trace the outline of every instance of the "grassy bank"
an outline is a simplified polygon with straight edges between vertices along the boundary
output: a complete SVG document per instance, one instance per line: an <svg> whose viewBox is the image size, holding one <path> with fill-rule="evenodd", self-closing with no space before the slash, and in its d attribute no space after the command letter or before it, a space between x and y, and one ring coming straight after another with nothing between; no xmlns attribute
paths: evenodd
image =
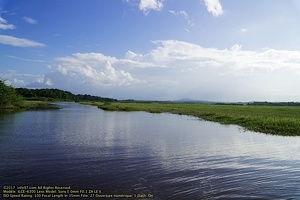
<svg viewBox="0 0 300 200"><path fill-rule="evenodd" d="M25 101L21 107L24 109L28 110L29 109L50 109L55 107L51 105L51 102L47 101Z"/></svg>
<svg viewBox="0 0 300 200"><path fill-rule="evenodd" d="M0 112L4 113L9 112L21 111L35 109L49 109L54 108L56 107L52 106L50 102L44 101L24 101L17 105L8 105L0 107Z"/></svg>
<svg viewBox="0 0 300 200"><path fill-rule="evenodd" d="M169 113L194 116L210 121L218 122L224 124L234 124L239 125L249 130L270 134L288 136L300 136L300 107L292 106L263 106L241 105L217 105L195 104L157 103L90 103L85 103L85 104L98 106L100 108L104 110L115 111L144 111L154 113Z"/></svg>

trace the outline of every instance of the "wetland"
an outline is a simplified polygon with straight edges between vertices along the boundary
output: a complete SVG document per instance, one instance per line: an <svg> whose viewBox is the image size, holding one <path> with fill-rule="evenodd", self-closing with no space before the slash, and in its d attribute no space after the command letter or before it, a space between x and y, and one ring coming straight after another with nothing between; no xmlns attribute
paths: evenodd
<svg viewBox="0 0 300 200"><path fill-rule="evenodd" d="M36 110L0 115L0 154L1 158L0 167L1 184L20 186L24 185L33 186L39 185L52 186L69 186L75 190L102 190L101 195L151 195L151 199L296 199L300 198L299 186L300 170L300 137L287 137L260 133L247 130L235 125L226 125L199 119L198 117L165 113L152 113L139 111L129 112L110 112L99 109L94 106L83 105L75 103L54 103L61 109L49 110Z"/></svg>

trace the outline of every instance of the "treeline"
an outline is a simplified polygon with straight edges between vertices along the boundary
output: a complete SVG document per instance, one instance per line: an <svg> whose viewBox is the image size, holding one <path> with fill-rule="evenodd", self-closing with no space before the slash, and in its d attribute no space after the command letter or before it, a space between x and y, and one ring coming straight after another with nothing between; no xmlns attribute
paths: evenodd
<svg viewBox="0 0 300 200"><path fill-rule="evenodd" d="M249 105L253 105L268 106L300 106L300 102L269 102L265 101L263 102L252 102L247 104Z"/></svg>
<svg viewBox="0 0 300 200"><path fill-rule="evenodd" d="M23 100L22 96L19 95L14 88L5 84L5 81L0 80L0 108L9 108L20 107L24 100Z"/></svg>
<svg viewBox="0 0 300 200"><path fill-rule="evenodd" d="M14 88L10 86L6 85L5 80L0 80L0 109L17 109L21 108L26 107L26 101L24 100L41 101L76 101L76 102L80 101L103 102L117 102L117 99L101 97L99 96L94 96L86 94L79 94L75 95L70 92L57 89L38 89L18 88Z"/></svg>
<svg viewBox="0 0 300 200"><path fill-rule="evenodd" d="M16 90L17 94L21 95L22 96L27 100L32 100L53 101L58 101L56 100L63 101L90 101L111 102L115 102L118 100L116 99L108 98L96 96L85 94L84 95L80 94L75 95L70 92L57 89L37 89L19 88L14 89Z"/></svg>

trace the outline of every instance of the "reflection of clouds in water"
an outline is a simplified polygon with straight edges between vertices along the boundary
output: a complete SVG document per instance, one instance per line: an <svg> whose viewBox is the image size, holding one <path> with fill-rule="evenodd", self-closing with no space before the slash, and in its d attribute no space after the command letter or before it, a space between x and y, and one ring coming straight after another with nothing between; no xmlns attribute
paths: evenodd
<svg viewBox="0 0 300 200"><path fill-rule="evenodd" d="M151 114L143 112L105 112L94 107L79 107L80 109L69 112L64 111L60 113L60 118L55 129L57 132L60 142L66 145L78 146L84 148L96 148L98 152L104 148L107 155L113 155L120 156L124 158L151 158L153 165L158 165L165 169L171 170L197 169L210 167L221 168L225 167L240 168L249 167L256 162L255 158L259 160L266 160L266 163L256 163L257 167L266 168L272 160L282 161L289 160L299 160L300 156L300 138L274 136L245 131L236 126L226 126L210 122L198 120L196 118L169 114Z"/></svg>
<svg viewBox="0 0 300 200"><path fill-rule="evenodd" d="M281 188L285 181L289 183L290 188L298 188L298 179L294 179L300 172L298 166L300 159L300 139L296 137L286 137L272 136L240 130L237 126L226 126L201 120L191 117L168 114L153 114L142 112L107 112L94 107L67 103L62 110L44 113L42 117L38 117L41 122L49 121L48 128L53 127L53 143L59 143L55 152L59 152L58 158L62 158L62 167L71 174L69 178L74 181L83 175L80 181L87 181L81 184L93 182L104 187L108 185L114 188L125 188L124 192L134 190L140 192L155 193L169 199L184 199L188 195L203 197L211 197L220 195L224 191L238 191L244 194L260 191L274 192L274 188ZM160 191L170 191L165 193Z"/></svg>
<svg viewBox="0 0 300 200"><path fill-rule="evenodd" d="M194 121L188 120L184 117L172 116L165 117L178 117L177 122L163 127L162 131L173 131L175 137L171 138L166 138L157 141L157 145L153 146L152 150L160 159L164 168L169 169L175 168L182 169L200 168L210 166L210 167L221 168L225 167L240 168L251 167L254 163L257 168L267 168L274 161L299 160L300 156L299 150L300 138L296 138L267 135L248 131L244 131L239 127L231 125L226 126L215 123L203 121ZM261 162L263 160L266 162Z"/></svg>
<svg viewBox="0 0 300 200"><path fill-rule="evenodd" d="M113 117L108 116L103 119L105 123L101 122L101 126L103 126L101 132L98 132L98 137L104 138L101 141L102 145L103 143L105 147L113 147L115 142L115 138L116 130L115 119L114 121Z"/></svg>

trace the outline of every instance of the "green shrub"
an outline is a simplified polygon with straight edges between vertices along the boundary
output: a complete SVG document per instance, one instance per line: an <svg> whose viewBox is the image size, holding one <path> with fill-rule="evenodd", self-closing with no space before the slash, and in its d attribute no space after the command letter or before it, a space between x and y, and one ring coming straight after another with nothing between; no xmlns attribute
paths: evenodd
<svg viewBox="0 0 300 200"><path fill-rule="evenodd" d="M14 88L5 84L5 81L0 80L0 108L9 108L20 107L24 101L22 96L18 95L17 94Z"/></svg>

